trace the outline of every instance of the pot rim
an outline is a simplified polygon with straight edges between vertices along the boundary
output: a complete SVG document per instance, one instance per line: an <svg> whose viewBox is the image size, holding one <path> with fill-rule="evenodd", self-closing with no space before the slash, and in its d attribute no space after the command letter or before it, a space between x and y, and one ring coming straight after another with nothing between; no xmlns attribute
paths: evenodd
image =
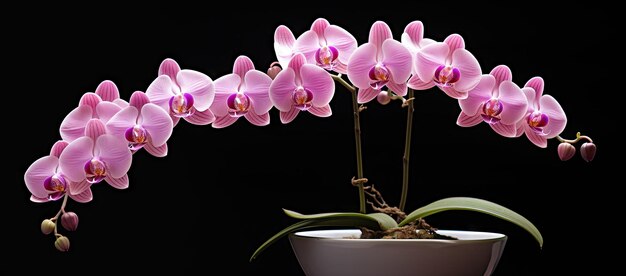
<svg viewBox="0 0 626 276"><path fill-rule="evenodd" d="M356 229L330 229L328 230L318 230L300 231L289 234L290 238L311 239L338 242L365 243L390 243L394 242L405 243L452 243L456 244L479 243L489 243L501 240L506 240L507 236L500 233L476 231L454 230L437 230L437 232L444 235L453 236L461 234L470 234L480 236L475 238L461 238L457 240L429 239L358 239L355 235L360 235L360 230ZM337 238L327 236L333 232L337 234L345 235L345 238ZM352 238L348 238L352 235Z"/></svg>

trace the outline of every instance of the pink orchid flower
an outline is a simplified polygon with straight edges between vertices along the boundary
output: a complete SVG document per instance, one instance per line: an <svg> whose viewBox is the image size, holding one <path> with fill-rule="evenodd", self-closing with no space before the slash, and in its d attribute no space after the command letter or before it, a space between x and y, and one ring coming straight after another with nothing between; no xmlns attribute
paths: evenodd
<svg viewBox="0 0 626 276"><path fill-rule="evenodd" d="M495 132L506 137L516 137L516 125L526 114L528 106L526 98L523 91L517 85L512 82L512 74L509 68L504 65L499 65L492 70L489 75L483 75L478 85L470 91L467 98L459 100L459 104L462 110L457 121L458 125L465 127L473 126L483 121L489 124Z"/></svg>
<svg viewBox="0 0 626 276"><path fill-rule="evenodd" d="M104 180L116 189L125 189L129 185L127 173L130 167L132 160L132 154L128 147L126 140L121 137L110 134L106 134L106 126L98 119L93 119L88 122L85 131L85 136L79 138L70 143L63 151L59 158L59 166L66 179L81 184L72 189L72 192L80 193L85 189L89 188L91 184L98 183Z"/></svg>
<svg viewBox="0 0 626 276"><path fill-rule="evenodd" d="M59 167L59 157L69 143L62 141L58 141L52 147L50 155L41 158L35 161L27 170L24 177L25 184L31 193L31 201L40 203L57 200L61 198L67 193L73 199L78 202L85 203L91 201L93 197L91 189L87 188L79 193L74 193L72 188L77 186L77 183L69 181L62 172Z"/></svg>
<svg viewBox="0 0 626 276"><path fill-rule="evenodd" d="M312 64L306 64L306 59L303 54L296 54L289 63L287 68L279 73L271 85L269 91L270 98L275 107L280 111L280 116L281 122L285 124L291 122L297 115L301 111L307 111L316 116L323 117L329 117L332 113L329 104L334 94L335 87L331 76L324 69Z"/></svg>
<svg viewBox="0 0 626 276"><path fill-rule="evenodd" d="M105 123L114 115L121 110L123 106L128 104L119 98L119 92L116 85L112 82L107 80L99 84L95 93L91 92L85 93L81 98L79 102L79 106L70 112L63 120L60 127L60 135L64 141L70 142L84 136L86 124L92 119L99 119Z"/></svg>
<svg viewBox="0 0 626 276"><path fill-rule="evenodd" d="M426 46L437 42L435 41L424 37L424 27L422 21L413 21L406 26L404 32L401 37L401 41L404 46L410 51L415 60L419 51ZM434 82L424 82L417 76L415 63L413 63L412 71L412 75L407 84L408 87L417 90L424 90L432 88L435 85Z"/></svg>
<svg viewBox="0 0 626 276"><path fill-rule="evenodd" d="M179 65L173 59L165 59L161 64L159 70L159 76L151 83L146 92L151 102L159 106L169 113L175 126L181 117L190 123L198 125L207 125L211 123L215 120L213 113L209 110L214 98L214 87L211 78L202 73L191 70L181 70Z"/></svg>
<svg viewBox="0 0 626 276"><path fill-rule="evenodd" d="M434 43L427 45L418 52L415 61L415 70L419 78L420 82L414 80L413 84L416 88L436 85L449 96L456 99L464 99L468 97L468 92L477 86L481 79L481 69L479 64L475 57L468 51L464 49L465 45L463 38L457 34L452 34L445 39L443 43Z"/></svg>
<svg viewBox="0 0 626 276"><path fill-rule="evenodd" d="M544 80L540 77L533 77L525 85L525 93L528 103L528 109L524 117L518 122L517 129L517 136L521 136L522 133L525 133L529 140L534 144L542 148L547 148L547 140L558 136L564 129L567 123L567 119L565 113L559 103L551 95L543 95L544 87Z"/></svg>
<svg viewBox="0 0 626 276"><path fill-rule="evenodd" d="M167 147L166 143L172 133L173 127L173 123L168 113L157 105L147 102L148 98L143 92L137 91L131 97L131 104L127 107L123 109L111 118L106 125L107 132L118 137L122 137L126 140L131 151L134 152L144 148L151 154L157 157L164 157L167 153Z"/></svg>
<svg viewBox="0 0 626 276"><path fill-rule="evenodd" d="M303 33L295 42L292 47L293 54L300 52L307 58L307 62L311 64L315 64L327 70L331 70L343 74L347 73L347 65L350 57L357 47L356 39L348 32L342 28L335 25L331 25L326 19L318 18L312 25L310 30ZM292 41L289 39L279 39L277 43ZM277 32L286 31L289 29L279 28ZM285 44L278 48L289 48L289 45ZM290 34L284 34L284 36L288 38Z"/></svg>
<svg viewBox="0 0 626 276"><path fill-rule="evenodd" d="M385 86L400 96L406 95L407 91L406 82L411 74L412 58L410 51L399 42L393 39L391 31L388 25L381 21L377 21L371 26L369 37L369 42L362 45L352 54L348 64L347 73L349 78L355 86L359 88L358 95L358 103L366 103L374 99Z"/></svg>
<svg viewBox="0 0 626 276"><path fill-rule="evenodd" d="M239 56L235 61L233 68L233 73L220 77L215 82L215 99L210 107L211 111L215 114L216 118L212 125L215 128L222 128L230 125L237 121L239 117L243 116L251 123L258 126L264 126L269 124L270 120L269 111L273 106L269 98L269 89L272 79L266 74L254 69L254 63L246 56Z"/></svg>

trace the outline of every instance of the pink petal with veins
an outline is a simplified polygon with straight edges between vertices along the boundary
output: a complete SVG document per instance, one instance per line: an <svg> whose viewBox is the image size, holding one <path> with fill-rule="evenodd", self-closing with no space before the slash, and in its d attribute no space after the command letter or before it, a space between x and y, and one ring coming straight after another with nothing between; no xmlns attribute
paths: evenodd
<svg viewBox="0 0 626 276"><path fill-rule="evenodd" d="M357 99L357 103L362 104L367 103L376 98L380 90L376 90L370 87L367 88L358 90Z"/></svg>
<svg viewBox="0 0 626 276"><path fill-rule="evenodd" d="M161 146L157 147L153 146L151 142L149 141L144 145L144 149L150 154L156 157L163 157L167 155L168 151L167 143L166 143Z"/></svg>
<svg viewBox="0 0 626 276"><path fill-rule="evenodd" d="M190 70L181 70L178 74L176 79L181 89L181 93L187 93L191 94L194 98L194 107L199 111L204 111L208 109L211 105L213 101L214 97L214 88L212 80L206 75L202 73L196 71Z"/></svg>
<svg viewBox="0 0 626 276"><path fill-rule="evenodd" d="M100 136L106 134L106 128L104 124L101 120L97 119L91 119L87 124L85 128L85 136L89 137L94 140L95 140Z"/></svg>
<svg viewBox="0 0 626 276"><path fill-rule="evenodd" d="M92 117L92 111L90 107L86 105L84 105L76 108L69 113L64 119L61 124L60 129L60 134L63 140L70 142L84 136L84 129L87 123Z"/></svg>
<svg viewBox="0 0 626 276"><path fill-rule="evenodd" d="M434 43L423 48L417 55L415 62L415 69L418 76L422 81L429 81L433 80L436 69L440 66L445 64L446 58L449 53L449 46L444 43ZM463 78L463 75L460 76Z"/></svg>
<svg viewBox="0 0 626 276"><path fill-rule="evenodd" d="M392 39L392 33L390 28L385 22L381 21L376 21L372 26L370 30L368 42L373 44L376 47L378 60L380 61L383 42L388 39Z"/></svg>
<svg viewBox="0 0 626 276"><path fill-rule="evenodd" d="M233 67L233 73L236 74L242 79L244 78L247 72L255 69L254 65L252 61L249 57L242 55L235 60Z"/></svg>
<svg viewBox="0 0 626 276"><path fill-rule="evenodd" d="M479 113L479 111L484 102L492 98L492 92L495 86L495 78L491 75L482 75L481 79L478 85L473 89L469 92L467 98L459 100L459 104L463 112L469 116L473 116Z"/></svg>
<svg viewBox="0 0 626 276"><path fill-rule="evenodd" d="M296 40L293 34L290 29L285 26L281 25L276 30L274 36L274 47L278 60L283 68L286 68L293 54L292 48L294 47Z"/></svg>
<svg viewBox="0 0 626 276"><path fill-rule="evenodd" d="M326 19L322 18L317 18L313 23L311 27L311 30L315 32L320 38L323 37L325 32L326 28L330 26L329 22Z"/></svg>
<svg viewBox="0 0 626 276"><path fill-rule="evenodd" d="M531 142L537 146L542 148L546 148L547 146L547 141L546 136L543 136L539 134L534 130L530 128L530 126L526 123L524 123L524 131L527 137Z"/></svg>
<svg viewBox="0 0 626 276"><path fill-rule="evenodd" d="M241 78L236 74L229 74L219 78L214 82L215 90L215 95L214 100L210 108L214 115L220 117L228 115L228 107L227 100L229 96L238 92L239 90L238 88L241 83Z"/></svg>
<svg viewBox="0 0 626 276"><path fill-rule="evenodd" d="M458 49L453 52L452 57L452 66L458 68L461 74L459 81L454 84L453 88L460 92L465 92L469 91L475 87L479 82L481 78L482 73L480 65L474 56L468 51L464 49Z"/></svg>
<svg viewBox="0 0 626 276"><path fill-rule="evenodd" d="M210 124L215 121L215 117L213 113L212 113L210 109L208 109L204 111L197 111L192 115L184 118L186 121L192 124L197 125L206 125Z"/></svg>
<svg viewBox="0 0 626 276"><path fill-rule="evenodd" d="M286 68L285 70L281 71L273 81L270 86L269 93L270 99L275 107L279 110L284 112L288 111L292 109L292 92L296 89L295 78L295 74L294 70L290 68Z"/></svg>
<svg viewBox="0 0 626 276"><path fill-rule="evenodd" d="M86 105L90 107L94 113L91 115L94 117L96 116L95 111L96 113L96 106L103 100L97 94L90 92L84 94L81 98L79 102L79 106Z"/></svg>
<svg viewBox="0 0 626 276"><path fill-rule="evenodd" d="M232 117L228 115L224 116L218 117L217 116L215 120L212 124L213 128L220 129L218 128L223 128L227 127L231 125L237 121L239 117Z"/></svg>
<svg viewBox="0 0 626 276"><path fill-rule="evenodd" d="M392 78L386 85L388 88L396 94L400 96L405 96L407 93L407 84L403 82L404 83L396 83L394 79Z"/></svg>
<svg viewBox="0 0 626 276"><path fill-rule="evenodd" d="M48 191L44 187L44 180L49 177L54 175L58 164L59 164L59 158L52 156L46 156L37 160L32 164L29 167L25 172L24 179L26 186L34 197L44 199L48 197Z"/></svg>
<svg viewBox="0 0 626 276"><path fill-rule="evenodd" d="M412 89L417 90L426 90L431 88L435 86L435 84L432 80L428 82L423 82L417 75L413 75L409 80L407 83L407 86Z"/></svg>
<svg viewBox="0 0 626 276"><path fill-rule="evenodd" d="M329 105L324 105L326 106L318 107L314 106L307 110L310 112L310 113L316 116L321 117L328 117L332 115L332 111Z"/></svg>
<svg viewBox="0 0 626 276"><path fill-rule="evenodd" d="M127 141L121 137L118 137L108 134L99 137L94 148L94 151L99 158L106 164L107 174L108 177L119 178L125 175L128 171L132 162L132 155L128 147Z"/></svg>
<svg viewBox="0 0 626 276"><path fill-rule="evenodd" d="M246 90L244 91L253 101L254 111L257 115L261 115L267 113L272 107L272 103L269 96L269 89L272 82L272 79L266 74L256 70L246 72L248 73L245 76Z"/></svg>
<svg viewBox="0 0 626 276"><path fill-rule="evenodd" d="M140 91L135 91L131 96L130 98L129 105L134 107L138 110L142 110L141 109L145 104L150 103L150 100L148 96L144 93Z"/></svg>
<svg viewBox="0 0 626 276"><path fill-rule="evenodd" d="M548 124L544 128L544 132L548 135L544 136L548 139L554 138L559 135L564 129L567 123L567 119L565 113L560 105L552 96L548 95L543 95L540 100L540 111L548 116L549 120Z"/></svg>
<svg viewBox="0 0 626 276"><path fill-rule="evenodd" d="M463 37L458 34L450 34L444 41L448 46L449 44L450 53L454 53L455 50L460 49L464 49L465 47L465 43Z"/></svg>
<svg viewBox="0 0 626 276"><path fill-rule="evenodd" d="M56 142L55 143L52 147L50 153L51 156L54 156L58 158L62 152L67 146L69 143L65 141L61 140L60 140Z"/></svg>
<svg viewBox="0 0 626 276"><path fill-rule="evenodd" d="M70 193L70 198L71 198L75 201L81 203L85 203L89 202L93 199L93 195L91 189L87 189L82 192L82 193L74 195L71 195Z"/></svg>
<svg viewBox="0 0 626 276"><path fill-rule="evenodd" d="M500 115L501 119L500 123L507 125L514 125L526 115L528 107L527 106L527 101L525 96L521 89L517 85L510 81L506 80L500 84L499 93L499 99L503 104L503 109ZM515 132L511 135L514 136Z"/></svg>
<svg viewBox="0 0 626 276"><path fill-rule="evenodd" d="M339 53L338 60L345 65L347 64L350 58L353 53L357 48L357 42L355 38L348 32L342 28L334 25L331 25L326 28L324 32L324 36L327 44L336 48Z"/></svg>
<svg viewBox="0 0 626 276"><path fill-rule="evenodd" d="M269 124L270 122L270 118L269 113L257 114L253 106L250 111L245 114L244 117L252 124L258 126L265 126Z"/></svg>
<svg viewBox="0 0 626 276"><path fill-rule="evenodd" d="M123 109L112 117L106 124L106 128L108 133L121 138L125 137L125 133L127 129L133 127L137 124L138 114L138 110L134 106L130 106L124 109Z"/></svg>
<svg viewBox="0 0 626 276"><path fill-rule="evenodd" d="M91 185L85 178L84 180L77 182L70 182L68 186L69 186L69 194L72 195L77 195L83 193L84 191L89 189Z"/></svg>
<svg viewBox="0 0 626 276"><path fill-rule="evenodd" d="M357 87L362 89L369 88L371 80L369 77L369 72L373 66L375 66L377 62L376 59L376 48L374 44L370 43L366 43L357 48L352 55L348 64L348 77L353 84ZM433 73L434 75L434 68Z"/></svg>
<svg viewBox="0 0 626 276"><path fill-rule="evenodd" d="M304 55L308 63L315 64L315 57L316 51L320 48L319 41L317 34L313 31L305 31L301 36L297 38L293 48L294 53L300 53Z"/></svg>
<svg viewBox="0 0 626 276"><path fill-rule="evenodd" d="M505 65L499 65L492 69L492 71L488 74L492 75L495 78L496 82L496 87L500 87L500 84L505 81L512 81L512 73L509 67Z"/></svg>
<svg viewBox="0 0 626 276"><path fill-rule="evenodd" d="M169 100L174 94L172 90L172 82L170 78L166 75L161 75L154 80L149 86L146 91L146 95L147 95L151 102L159 106L165 110L165 111L169 112L170 108L169 107Z"/></svg>
<svg viewBox="0 0 626 276"><path fill-rule="evenodd" d="M301 69L300 72L302 79L302 83L303 87L310 90L313 95L312 104L314 106L318 106L318 107L327 105L332 99L334 94L335 88L334 82L329 74L323 69L317 66L309 64L304 64Z"/></svg>
<svg viewBox="0 0 626 276"><path fill-rule="evenodd" d="M493 124L490 124L491 128L497 133L505 137L513 138L516 134L516 129L515 125L508 125L504 124L500 121Z"/></svg>
<svg viewBox="0 0 626 276"><path fill-rule="evenodd" d="M299 109L293 108L292 109L286 112L280 112L280 119L283 124L285 124L289 123L294 120L300 111Z"/></svg>
<svg viewBox="0 0 626 276"><path fill-rule="evenodd" d="M394 81L399 84L402 83L406 83L411 74L413 59L410 51L399 42L394 40L387 40L382 44L383 58L383 63L389 70Z"/></svg>
<svg viewBox="0 0 626 276"><path fill-rule="evenodd" d="M97 116L102 122L106 124L110 119L111 118L120 111L121 111L122 107L112 102L102 102L97 105L96 110Z"/></svg>
<svg viewBox="0 0 626 276"><path fill-rule="evenodd" d="M119 189L125 189L129 187L129 180L127 174L124 174L122 177L116 178L109 176L106 177L105 180L108 184L114 188Z"/></svg>
<svg viewBox="0 0 626 276"><path fill-rule="evenodd" d="M181 69L178 63L174 60L170 58L165 58L167 59L163 60L159 67L158 74L159 76L164 75L168 76L171 80L175 81L176 79L177 74L181 71Z"/></svg>
<svg viewBox="0 0 626 276"><path fill-rule="evenodd" d="M151 139L152 144L156 147L158 147L166 143L172 133L173 127L173 123L168 113L163 110L159 107L153 104L149 103L149 104L144 105L141 111L142 122L141 124L147 131Z"/></svg>
<svg viewBox="0 0 626 276"><path fill-rule="evenodd" d="M478 113L472 116L470 116L461 111L458 118L457 119L457 125L461 126L462 127L471 127L483 122L483 118Z"/></svg>
<svg viewBox="0 0 626 276"><path fill-rule="evenodd" d="M103 101L107 101L111 102L115 100L120 98L119 91L117 87L113 82L109 80L104 80L106 81L101 82L96 89L95 94L97 94Z"/></svg>
<svg viewBox="0 0 626 276"><path fill-rule="evenodd" d="M84 167L87 162L93 158L94 141L89 137L81 137L70 143L64 150L59 159L59 167L68 180L75 182L83 181L86 177Z"/></svg>

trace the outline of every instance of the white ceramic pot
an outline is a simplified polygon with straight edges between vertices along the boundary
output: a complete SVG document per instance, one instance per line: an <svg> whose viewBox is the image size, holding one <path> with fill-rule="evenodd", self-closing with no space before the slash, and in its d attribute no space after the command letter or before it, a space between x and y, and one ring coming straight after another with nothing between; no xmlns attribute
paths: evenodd
<svg viewBox="0 0 626 276"><path fill-rule="evenodd" d="M408 239L403 240L373 239L357 239L360 235L360 230L322 230L292 233L289 238L299 263L307 276L347 276L351 275L366 276L403 276L426 275L430 276L449 275L489 275L493 273L503 251L507 238L502 234L483 232L438 230L440 234L456 237L460 240Z"/></svg>

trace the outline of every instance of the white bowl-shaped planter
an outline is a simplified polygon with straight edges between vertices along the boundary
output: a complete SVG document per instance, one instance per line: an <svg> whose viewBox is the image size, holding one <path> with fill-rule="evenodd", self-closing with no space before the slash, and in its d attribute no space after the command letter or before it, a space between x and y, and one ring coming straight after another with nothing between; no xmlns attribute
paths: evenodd
<svg viewBox="0 0 626 276"><path fill-rule="evenodd" d="M306 275L311 276L348 276L352 275L365 276L405 276L425 275L429 276L450 275L458 276L463 275L489 276L494 271L502 253L507 239L503 234L483 232L439 230L439 234L456 237L460 240L410 239L357 239L361 234L360 230L322 230L318 231L306 231L294 233L289 236L291 244L299 262Z"/></svg>

